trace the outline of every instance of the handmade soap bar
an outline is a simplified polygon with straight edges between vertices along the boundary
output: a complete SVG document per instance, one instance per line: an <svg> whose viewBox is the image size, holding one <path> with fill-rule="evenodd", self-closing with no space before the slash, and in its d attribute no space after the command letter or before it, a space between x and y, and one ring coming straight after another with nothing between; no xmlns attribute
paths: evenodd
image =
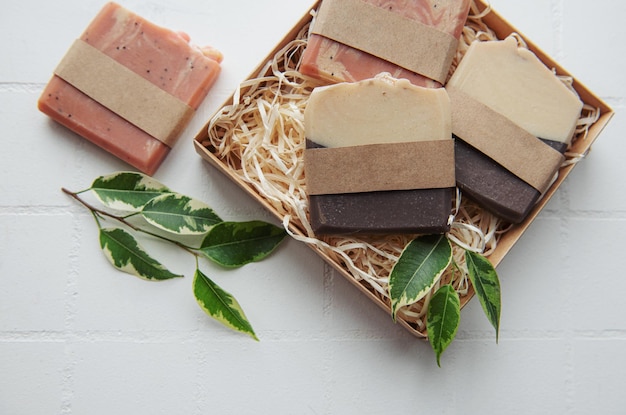
<svg viewBox="0 0 626 415"><path fill-rule="evenodd" d="M164 159L215 81L220 71L221 53L209 47L201 49L190 45L188 36L155 25L115 3L108 3L71 47L45 88L38 102L39 109L56 121L147 174L153 174Z"/></svg>
<svg viewBox="0 0 626 415"><path fill-rule="evenodd" d="M565 151L571 141L583 104L575 93L570 89L527 48L519 46L516 38L511 36L501 41L477 42L472 44L446 86L451 100L456 152L456 173L457 185L465 194L502 218L513 223L521 222L553 181L564 158L561 153Z"/></svg>
<svg viewBox="0 0 626 415"><path fill-rule="evenodd" d="M413 85L407 80L397 80L385 73L375 78L353 83L341 83L315 89L310 96L304 115L307 146L304 157L311 226L316 234L383 233L441 233L447 230L452 206L451 201L454 185L454 148L451 136L451 120L448 96L443 88L429 89Z"/></svg>
<svg viewBox="0 0 626 415"><path fill-rule="evenodd" d="M331 82L356 81L371 78L380 73L387 72L396 78L406 78L418 86L439 87L445 80L460 36L469 12L470 0L324 0L313 24L300 69L303 74Z"/></svg>

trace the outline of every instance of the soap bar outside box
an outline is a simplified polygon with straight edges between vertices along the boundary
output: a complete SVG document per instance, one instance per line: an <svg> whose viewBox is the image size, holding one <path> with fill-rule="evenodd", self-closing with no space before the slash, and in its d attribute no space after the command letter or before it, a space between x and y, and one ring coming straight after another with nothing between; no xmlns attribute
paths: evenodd
<svg viewBox="0 0 626 415"><path fill-rule="evenodd" d="M70 48L46 86L38 102L39 109L54 120L145 173L152 175L167 155L219 74L221 55L216 51L206 56L201 49L191 46L182 34L156 25L115 3L109 2L100 11Z"/></svg>

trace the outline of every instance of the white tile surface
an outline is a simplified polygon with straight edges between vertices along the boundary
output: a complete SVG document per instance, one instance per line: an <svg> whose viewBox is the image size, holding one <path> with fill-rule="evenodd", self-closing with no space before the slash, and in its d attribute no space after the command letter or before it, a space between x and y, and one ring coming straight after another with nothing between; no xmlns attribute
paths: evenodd
<svg viewBox="0 0 626 415"><path fill-rule="evenodd" d="M62 341L48 340L44 334L31 341L7 340L4 336L0 344L0 371L3 375L0 379L0 413L7 414L30 414L35 415L58 414L63 413L66 394L66 362L65 345Z"/></svg>
<svg viewBox="0 0 626 415"><path fill-rule="evenodd" d="M61 192L62 185L76 191L88 186L94 177L129 167L45 118L36 108L36 99L64 52L100 8L102 2L69 0L54 2L25 0L4 5L0 18L1 43L5 58L0 61L0 129L5 143L0 162L0 414L251 414L378 414L393 411L448 414L479 413L619 414L626 404L621 388L626 380L623 259L626 204L623 182L624 111L626 54L620 53L626 30L620 22L626 10L623 1L604 0L591 6L588 1L492 0L491 5L613 107L617 114L588 155L498 269L503 287L503 314L499 345L476 300L463 309L460 333L438 369L428 343L415 339L300 243L289 241L269 260L227 272L207 264L204 270L239 299L261 339L259 343L225 329L202 314L191 294L193 258L155 243L151 247L185 279L152 284L112 270L98 247L96 227L90 215ZM233 0L226 2L189 0L128 1L123 4L159 24L190 33L195 44L212 44L224 53L223 73L172 153L155 176L174 189L206 201L226 219L271 219L258 204L194 153L191 142L195 133L311 4L312 0Z"/></svg>

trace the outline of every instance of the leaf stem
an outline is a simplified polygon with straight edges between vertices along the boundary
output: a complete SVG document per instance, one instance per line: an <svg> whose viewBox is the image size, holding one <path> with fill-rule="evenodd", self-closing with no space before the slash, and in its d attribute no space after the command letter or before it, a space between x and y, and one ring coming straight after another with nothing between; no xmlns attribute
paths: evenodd
<svg viewBox="0 0 626 415"><path fill-rule="evenodd" d="M101 231L102 227L98 213L92 210L90 211L94 219L97 224L98 227Z"/></svg>
<svg viewBox="0 0 626 415"><path fill-rule="evenodd" d="M79 197L79 193L85 192L83 191L76 193L62 187L61 190L68 195L77 201L89 210L90 210L99 227L101 228L101 224L98 216L103 216L117 221L134 230L174 244L193 255L197 258L200 254L193 248L175 240L170 239L166 237L149 231L139 227L127 221L126 218L134 216L133 214L123 217L118 216L97 208Z"/></svg>

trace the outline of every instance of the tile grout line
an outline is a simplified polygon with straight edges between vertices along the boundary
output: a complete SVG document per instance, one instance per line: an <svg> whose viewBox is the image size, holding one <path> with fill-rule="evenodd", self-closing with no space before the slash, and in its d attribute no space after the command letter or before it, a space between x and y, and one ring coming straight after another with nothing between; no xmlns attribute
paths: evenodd
<svg viewBox="0 0 626 415"><path fill-rule="evenodd" d="M15 92L35 93L40 94L45 87L46 83L30 82L8 81L10 82L0 82L0 93Z"/></svg>
<svg viewBox="0 0 626 415"><path fill-rule="evenodd" d="M333 317L333 303L335 288L335 280L337 276L333 268L329 264L324 263L322 272L323 282L323 310L324 330L327 334L331 332ZM325 350L322 370L324 382L324 387L323 392L325 405L322 412L329 415L333 406L333 399L334 379L332 370L334 357L332 342L323 342Z"/></svg>
<svg viewBox="0 0 626 415"><path fill-rule="evenodd" d="M551 8L552 22L554 34L555 55L554 57L557 62L562 61L564 56L564 43L563 30L564 26L563 11L564 7L563 0L551 0Z"/></svg>
<svg viewBox="0 0 626 415"><path fill-rule="evenodd" d="M570 186L563 186L560 190L560 198L563 208L563 212L559 220L558 257L564 265L564 275L571 275L570 269L571 265L570 245L571 237L570 229L572 219L577 216L576 212L571 209L571 197ZM564 345L565 374L564 385L564 405L570 413L574 408L574 386L575 376L573 343L573 339L575 335L574 328L569 326L569 324L565 324L564 331L564 336L565 340ZM561 313L561 317L565 322L569 322L573 314L572 291L569 285L564 281L560 281L560 286L563 287L565 292L563 310Z"/></svg>
<svg viewBox="0 0 626 415"><path fill-rule="evenodd" d="M69 210L73 218L72 225L72 243L68 258L68 269L65 294L65 321L63 339L65 346L65 365L63 370L62 391L62 413L72 413L72 405L74 397L74 377L76 364L71 339L72 328L73 328L77 311L77 301L78 295L76 284L80 271L80 249L83 236L83 230L81 224L81 215L79 211L80 207L76 206L71 206Z"/></svg>
<svg viewBox="0 0 626 415"><path fill-rule="evenodd" d="M574 346L575 332L574 327L570 327L568 323L565 328L565 380L564 384L565 392L565 400L564 404L568 412L575 410L575 390L574 386L575 380L575 372ZM561 228L559 242L561 246L559 247L560 255L565 266L565 275L571 275L570 270L570 260L569 247L571 239L570 231L571 221L570 213L569 193L566 193L567 201L566 215L561 219L560 224ZM572 291L569 284L562 284L565 288L565 299L564 310L561 314L565 321L570 321L573 314Z"/></svg>
<svg viewBox="0 0 626 415"><path fill-rule="evenodd" d="M571 218L577 215L572 211L571 204L571 195L569 186L564 186L560 193L561 203L565 208L559 222L560 227L558 252L566 271L565 275L569 274L570 264L570 254L569 249L571 237L570 232ZM564 395L564 404L567 412L573 411L575 406L575 388L574 345L573 341L574 333L574 328L567 325L564 328L565 333L564 356L565 364ZM564 27L565 23L564 18L564 11L565 5L564 0L552 0L552 19L554 30L554 37L556 52L555 60L562 61L565 54ZM561 316L564 321L569 321L573 312L572 295L570 286L561 282L565 289L565 302Z"/></svg>

